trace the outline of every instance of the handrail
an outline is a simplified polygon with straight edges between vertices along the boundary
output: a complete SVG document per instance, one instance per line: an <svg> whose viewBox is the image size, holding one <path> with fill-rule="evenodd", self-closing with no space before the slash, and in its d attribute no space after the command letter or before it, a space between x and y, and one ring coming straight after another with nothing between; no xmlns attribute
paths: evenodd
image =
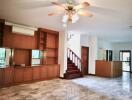
<svg viewBox="0 0 132 100"><path fill-rule="evenodd" d="M71 61L72 59L72 61L81 71L81 60L69 47L67 50L67 56Z"/></svg>

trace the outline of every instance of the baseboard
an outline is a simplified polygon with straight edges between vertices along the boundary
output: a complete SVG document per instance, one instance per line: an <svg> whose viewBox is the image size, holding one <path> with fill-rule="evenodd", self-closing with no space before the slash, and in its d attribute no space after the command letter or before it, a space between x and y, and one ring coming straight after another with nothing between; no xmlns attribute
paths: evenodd
<svg viewBox="0 0 132 100"><path fill-rule="evenodd" d="M66 79L63 77L58 77L61 79Z"/></svg>
<svg viewBox="0 0 132 100"><path fill-rule="evenodd" d="M96 74L95 74L89 74L87 75L96 76Z"/></svg>

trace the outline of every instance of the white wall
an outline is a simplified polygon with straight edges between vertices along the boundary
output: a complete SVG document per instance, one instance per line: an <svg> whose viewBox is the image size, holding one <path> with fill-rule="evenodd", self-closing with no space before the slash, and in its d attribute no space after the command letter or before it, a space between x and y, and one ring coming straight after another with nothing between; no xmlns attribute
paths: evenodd
<svg viewBox="0 0 132 100"><path fill-rule="evenodd" d="M81 46L84 46L89 47L89 67L88 65L89 70L88 68L89 74L95 74L95 62L97 58L98 42L98 41L97 37L93 36L82 35L81 38Z"/></svg>
<svg viewBox="0 0 132 100"><path fill-rule="evenodd" d="M80 38L80 34L78 32L74 31L70 31L69 33L73 35L71 38L70 40L69 38L68 44L68 48L69 48L75 53L76 53L77 56L81 58L81 49Z"/></svg>
<svg viewBox="0 0 132 100"><path fill-rule="evenodd" d="M111 43L107 41L102 39L98 39L98 58L96 59L101 60L105 60L106 58L106 50L113 50L112 45Z"/></svg>
<svg viewBox="0 0 132 100"><path fill-rule="evenodd" d="M63 76L67 68L67 42L66 37L67 37L65 33L66 32L61 31L63 32L59 32L59 46L58 59L58 64L60 64L60 77L64 77Z"/></svg>
<svg viewBox="0 0 132 100"><path fill-rule="evenodd" d="M114 54L113 59L114 60L120 61L119 60L119 51L122 50L131 50L131 54L132 52L132 43L113 43L112 45L114 53L113 51ZM130 59L132 60L132 58ZM132 68L132 65L131 66ZM132 62L132 61L131 61L131 62Z"/></svg>

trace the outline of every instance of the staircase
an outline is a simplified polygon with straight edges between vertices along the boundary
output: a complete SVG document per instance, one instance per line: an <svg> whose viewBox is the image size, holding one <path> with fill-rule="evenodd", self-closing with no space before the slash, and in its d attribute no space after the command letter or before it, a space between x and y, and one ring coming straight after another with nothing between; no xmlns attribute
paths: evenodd
<svg viewBox="0 0 132 100"><path fill-rule="evenodd" d="M67 62L67 69L65 75L64 73L64 78L67 79L72 79L82 77L82 74L80 70L81 68L81 60L72 50L68 48L68 53L67 57L68 55Z"/></svg>

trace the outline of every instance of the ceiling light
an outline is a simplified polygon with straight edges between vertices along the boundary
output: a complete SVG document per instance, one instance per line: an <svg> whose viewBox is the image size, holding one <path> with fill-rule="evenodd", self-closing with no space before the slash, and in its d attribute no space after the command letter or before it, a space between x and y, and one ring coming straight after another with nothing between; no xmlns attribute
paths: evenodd
<svg viewBox="0 0 132 100"><path fill-rule="evenodd" d="M65 14L62 19L62 22L65 23L69 22L74 23L78 21L79 20L79 16L77 14L73 14L72 16Z"/></svg>

